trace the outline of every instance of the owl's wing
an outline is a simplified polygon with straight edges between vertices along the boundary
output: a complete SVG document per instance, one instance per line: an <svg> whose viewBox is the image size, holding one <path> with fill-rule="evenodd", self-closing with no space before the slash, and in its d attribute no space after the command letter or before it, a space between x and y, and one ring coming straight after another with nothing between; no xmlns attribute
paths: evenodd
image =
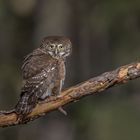
<svg viewBox="0 0 140 140"><path fill-rule="evenodd" d="M25 80L30 78L34 76L38 73L40 73L40 72L43 68L46 62L47 61L48 61L46 57L47 57L47 54L46 56L42 50L41 52L41 48L40 50L39 48L35 50L31 53L26 56L23 62L23 64L21 68L22 70L22 75L24 80L25 78ZM42 60L44 59L46 59L46 61ZM45 55L45 58L44 57Z"/></svg>
<svg viewBox="0 0 140 140"><path fill-rule="evenodd" d="M36 71L37 73L32 76L28 76L29 78L25 80L22 88L21 95L20 99L17 105L16 106L16 112L19 114L27 114L31 112L34 107L35 107L39 100L40 99L44 99L49 96L52 95L52 89L57 85L57 81L59 81L59 77L58 64L57 66L55 62L53 62L48 65L44 65L44 67L39 69L41 70L40 71ZM30 71L30 67L28 66L29 68ZM28 64L28 63L26 64L27 66ZM28 67L26 66L25 66L26 68Z"/></svg>
<svg viewBox="0 0 140 140"><path fill-rule="evenodd" d="M22 89L22 93L25 94L25 92L29 95L30 93L30 99L31 103L36 97L37 100L42 99L48 96L52 95L52 90L55 86L55 83L56 85L58 78L57 80L58 75L57 71L57 67L54 67L56 66L51 64L50 66L45 68L39 73L33 77L26 81ZM32 99L33 97L34 99Z"/></svg>

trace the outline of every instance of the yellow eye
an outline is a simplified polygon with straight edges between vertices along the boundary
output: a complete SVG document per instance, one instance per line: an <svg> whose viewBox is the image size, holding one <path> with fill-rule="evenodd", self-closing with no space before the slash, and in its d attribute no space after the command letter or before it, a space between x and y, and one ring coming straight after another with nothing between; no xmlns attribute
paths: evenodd
<svg viewBox="0 0 140 140"><path fill-rule="evenodd" d="M50 44L49 48L52 49L56 48L55 47L55 46Z"/></svg>
<svg viewBox="0 0 140 140"><path fill-rule="evenodd" d="M60 44L59 49L61 49L62 51L63 47L62 44L61 46Z"/></svg>

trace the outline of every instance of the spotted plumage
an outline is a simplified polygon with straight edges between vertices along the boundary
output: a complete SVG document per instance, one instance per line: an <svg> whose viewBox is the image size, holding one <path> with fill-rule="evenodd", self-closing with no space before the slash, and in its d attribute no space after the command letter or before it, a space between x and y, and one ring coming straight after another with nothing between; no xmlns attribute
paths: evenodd
<svg viewBox="0 0 140 140"><path fill-rule="evenodd" d="M20 99L18 103L15 108L16 113L20 115L24 115L25 116L31 112L32 110L40 100L44 100L48 97L54 95L52 96L56 96L60 94L65 77L65 58L69 55L71 54L71 43L69 39L65 37L57 36L53 36L51 37L47 37L42 40L40 47L36 49L25 58L22 67L22 72L23 82L22 86Z"/></svg>

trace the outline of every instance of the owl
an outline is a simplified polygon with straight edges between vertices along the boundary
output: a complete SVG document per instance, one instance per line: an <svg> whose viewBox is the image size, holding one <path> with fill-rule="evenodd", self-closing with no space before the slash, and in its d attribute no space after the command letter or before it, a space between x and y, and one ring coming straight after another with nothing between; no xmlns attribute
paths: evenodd
<svg viewBox="0 0 140 140"><path fill-rule="evenodd" d="M56 96L60 94L62 87L64 83L66 70L65 69L65 63L66 57L70 55L72 51L72 46L70 41L68 38L60 36L51 36L49 37L45 37L42 41L40 47L36 49L31 53L25 57L22 67L22 69L23 85L22 85L20 98L15 108L15 112L21 116L27 116L37 104L38 102L46 99L51 96Z"/></svg>

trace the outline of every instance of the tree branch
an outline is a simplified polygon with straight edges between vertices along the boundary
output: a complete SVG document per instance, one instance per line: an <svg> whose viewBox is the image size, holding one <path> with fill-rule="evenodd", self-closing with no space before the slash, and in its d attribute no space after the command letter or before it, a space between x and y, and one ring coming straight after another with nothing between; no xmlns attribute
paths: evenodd
<svg viewBox="0 0 140 140"><path fill-rule="evenodd" d="M116 69L116 70L104 73L99 76L92 78L86 81L69 88L65 90L61 93L60 97L51 97L50 101L47 101L37 105L33 110L27 117L27 119L22 123L26 123L37 118L46 114L50 112L51 111L58 109L61 106L63 106L69 103L77 100L85 96L92 95L93 95L96 93L98 93L118 84L122 84L127 82L127 81L135 79L139 77L140 77L140 62L136 62L138 63L133 63ZM12 112L14 113L5 114L1 114L0 117L0 127L2 127L14 125L21 123L18 121L16 113Z"/></svg>

